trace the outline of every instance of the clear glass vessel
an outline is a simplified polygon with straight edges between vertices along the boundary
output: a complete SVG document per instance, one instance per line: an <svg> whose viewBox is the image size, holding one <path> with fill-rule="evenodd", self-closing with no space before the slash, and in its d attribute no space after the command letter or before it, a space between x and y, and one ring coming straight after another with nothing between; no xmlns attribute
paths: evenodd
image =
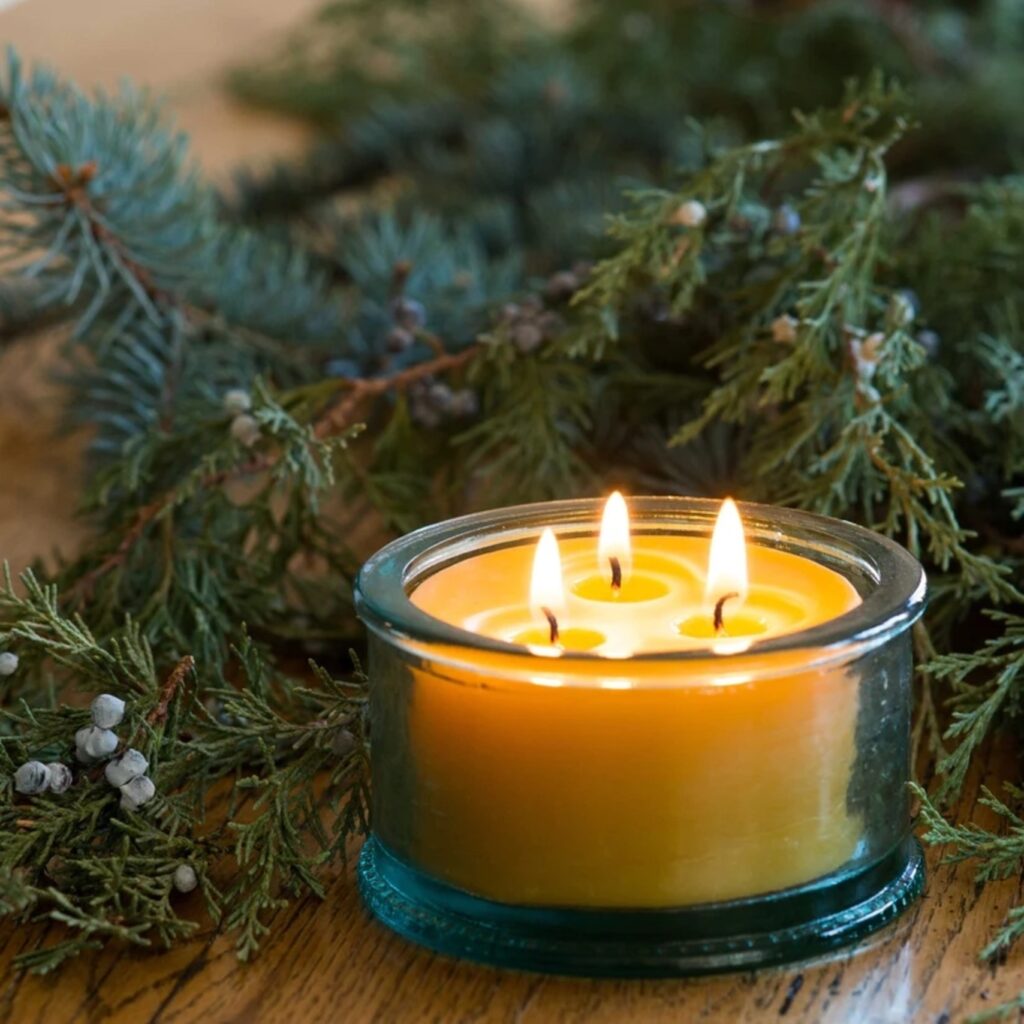
<svg viewBox="0 0 1024 1024"><path fill-rule="evenodd" d="M409 597L423 581L448 566L500 548L535 545L543 528L551 527L562 541L596 537L601 508L595 499L523 506L475 514L416 531L386 546L367 562L359 577L356 606L370 633L373 830L360 859L360 885L370 911L401 935L442 952L502 966L582 975L649 976L700 974L804 959L859 939L895 918L922 890L924 863L911 831L907 792L912 668L910 628L922 612L926 581L920 564L896 543L847 522L769 506L741 505L748 544L791 552L842 574L862 598L854 610L809 629L720 649L673 650L617 657L565 652L557 657L456 627L423 611ZM720 504L699 498L630 498L633 538L709 537Z"/></svg>

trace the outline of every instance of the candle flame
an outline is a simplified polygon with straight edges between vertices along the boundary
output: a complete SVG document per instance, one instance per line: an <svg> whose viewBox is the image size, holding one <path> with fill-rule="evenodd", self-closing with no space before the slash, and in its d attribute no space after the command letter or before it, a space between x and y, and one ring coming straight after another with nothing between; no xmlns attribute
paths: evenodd
<svg viewBox="0 0 1024 1024"><path fill-rule="evenodd" d="M530 587L530 604L533 611L546 616L548 612L556 614L564 609L565 599L560 553L557 539L550 528L546 528L539 539L534 556Z"/></svg>
<svg viewBox="0 0 1024 1024"><path fill-rule="evenodd" d="M617 582L621 585L631 566L631 547L629 513L625 500L618 490L611 494L606 503L603 512L598 544L598 553L602 572L607 573L612 572L617 564L619 578Z"/></svg>
<svg viewBox="0 0 1024 1024"><path fill-rule="evenodd" d="M708 605L715 606L728 596L730 604L739 604L746 598L748 587L748 578L745 536L738 508L732 498L727 498L723 503L716 521L711 541L705 595Z"/></svg>

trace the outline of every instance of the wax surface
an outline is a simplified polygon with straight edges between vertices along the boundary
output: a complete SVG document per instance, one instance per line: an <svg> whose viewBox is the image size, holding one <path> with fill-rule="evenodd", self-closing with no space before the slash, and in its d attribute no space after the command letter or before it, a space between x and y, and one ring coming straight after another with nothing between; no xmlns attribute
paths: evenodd
<svg viewBox="0 0 1024 1024"><path fill-rule="evenodd" d="M618 597L611 588L608 573L597 563L593 538L573 538L560 542L567 603L560 617L564 629L579 628L604 632L607 641L593 650L613 656L655 651L706 648L716 636L711 629L711 611L704 596L704 568L708 555L708 540L694 537L635 537L632 568ZM424 581L411 596L414 603L439 619L497 639L516 641L524 632L541 629L543 620L527 606L533 549L524 545L480 554L448 567ZM835 618L861 602L853 586L841 575L808 559L783 551L750 545L748 552L751 585L742 606L725 605L722 641L735 637L729 623L736 617L761 622L758 631L742 630L744 636L784 635ZM692 628L702 618L705 629Z"/></svg>
<svg viewBox="0 0 1024 1024"><path fill-rule="evenodd" d="M636 539L632 573L662 583L638 600L599 601L601 576L589 538L563 542L569 628L602 632L610 658L560 677L557 659L537 657L538 672L515 678L504 671L501 656L479 651L471 668L428 668L415 669L405 714L411 770L409 833L388 838L427 872L467 891L503 902L563 906L666 907L737 898L795 886L835 871L854 855L861 823L846 807L854 756L859 682L849 670L815 669L805 652L787 653L783 674L757 679L765 656L745 655L743 672L730 676L711 655L696 668L685 663L630 664L630 651L702 649L719 641L680 631L680 624L702 614L707 540L658 536ZM507 639L538 626L517 596L527 593L531 550L520 546L469 558L427 579L411 598L434 616ZM751 589L742 611L764 624L764 635L801 629L847 612L860 601L853 587L835 572L787 552L750 548Z"/></svg>

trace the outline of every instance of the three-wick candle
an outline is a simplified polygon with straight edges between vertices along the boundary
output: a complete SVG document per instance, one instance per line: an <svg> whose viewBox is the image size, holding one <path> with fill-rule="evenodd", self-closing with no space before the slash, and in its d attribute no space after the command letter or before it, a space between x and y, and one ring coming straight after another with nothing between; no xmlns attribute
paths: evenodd
<svg viewBox="0 0 1024 1024"><path fill-rule="evenodd" d="M813 651L767 657L743 653L752 641L803 630L845 614L861 602L847 578L812 559L746 541L736 505L726 501L711 539L660 532L630 537L626 502L613 494L598 539L545 532L535 546L512 545L458 559L422 581L410 596L415 605L438 619L492 638L526 645L536 657L537 672L514 677L501 670L501 654L476 651L472 668L444 676L415 670L407 723L414 814L406 844L420 868L459 889L505 903L584 907L675 907L758 895L810 882L841 867L854 853L862 825L846 801L855 759L858 688L842 668L820 668ZM633 660L635 654L706 650L707 657L666 666ZM560 656L576 650L596 655L561 673Z"/></svg>

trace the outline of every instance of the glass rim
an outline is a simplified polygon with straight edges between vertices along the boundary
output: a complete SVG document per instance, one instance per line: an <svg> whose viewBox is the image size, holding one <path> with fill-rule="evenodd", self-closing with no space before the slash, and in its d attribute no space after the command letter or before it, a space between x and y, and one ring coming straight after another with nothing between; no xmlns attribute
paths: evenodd
<svg viewBox="0 0 1024 1024"><path fill-rule="evenodd" d="M439 619L415 605L410 596L416 585L441 568L483 551L536 541L544 527L550 527L560 537L597 536L604 498L582 498L518 505L468 514L417 529L383 546L362 565L354 589L356 612L368 629L395 645L422 656L421 646L446 649L441 661L466 665L461 656L487 651L502 655L508 665L518 661L546 671L571 671L571 665L688 664L712 661L723 667L760 655L812 652L807 668L842 657L845 661L911 627L925 608L926 578L920 562L896 541L850 522L806 511L739 501L747 542L798 553L845 575L841 565L856 566L876 583L856 608L823 623L771 638L753 638L739 651L715 651L711 646L637 653L624 658L591 652L563 651L556 657L540 657L528 646L475 633ZM628 499L633 536L684 532L710 535L722 501L708 498L630 495Z"/></svg>

